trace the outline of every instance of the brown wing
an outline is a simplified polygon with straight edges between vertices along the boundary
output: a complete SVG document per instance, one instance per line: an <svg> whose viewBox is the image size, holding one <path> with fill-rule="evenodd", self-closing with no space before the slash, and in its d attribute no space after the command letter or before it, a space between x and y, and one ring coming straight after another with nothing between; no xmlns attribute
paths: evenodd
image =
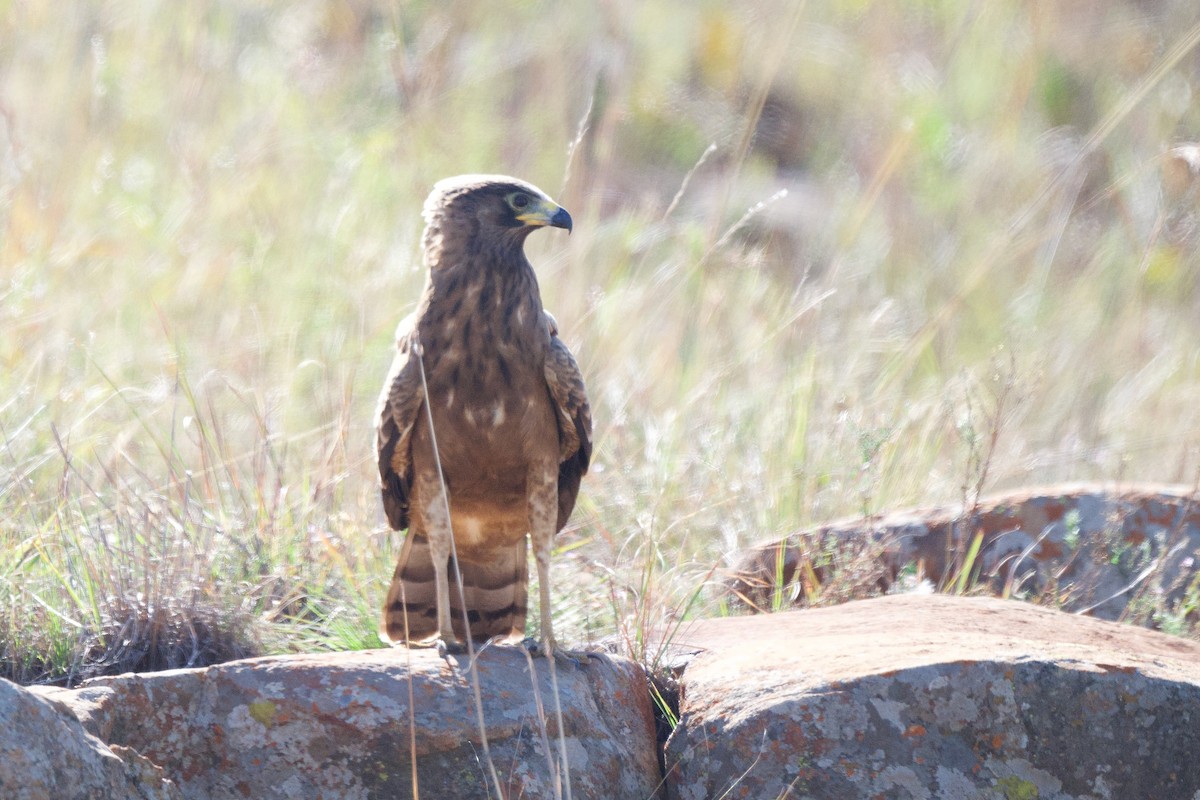
<svg viewBox="0 0 1200 800"><path fill-rule="evenodd" d="M411 455L411 436L414 424L422 407L423 394L418 364L412 353L411 342L415 324L415 315L411 315L398 325L396 336L397 351L379 399L377 418L377 451L383 503L390 526L398 531L409 527L409 500L413 478Z"/></svg>
<svg viewBox="0 0 1200 800"><path fill-rule="evenodd" d="M581 479L588 469L592 448L592 425L590 408L583 379L576 361L565 344L557 335L557 324L547 311L547 322L551 335L551 345L545 368L545 375L550 394L557 412L560 444L560 462L558 482L558 506L557 531L563 528L574 507Z"/></svg>

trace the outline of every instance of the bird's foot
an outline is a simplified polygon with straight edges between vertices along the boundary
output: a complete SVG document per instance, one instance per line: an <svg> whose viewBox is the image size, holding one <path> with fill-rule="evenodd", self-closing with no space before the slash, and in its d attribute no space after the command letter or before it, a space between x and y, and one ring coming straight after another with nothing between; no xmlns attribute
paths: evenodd
<svg viewBox="0 0 1200 800"><path fill-rule="evenodd" d="M461 655L467 652L466 646L454 637L439 636L435 643L440 657L447 658L452 655Z"/></svg>

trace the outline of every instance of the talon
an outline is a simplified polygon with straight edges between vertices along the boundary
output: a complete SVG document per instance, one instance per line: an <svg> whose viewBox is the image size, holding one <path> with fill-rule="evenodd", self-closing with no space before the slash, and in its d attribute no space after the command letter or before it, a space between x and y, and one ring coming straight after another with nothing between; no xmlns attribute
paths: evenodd
<svg viewBox="0 0 1200 800"><path fill-rule="evenodd" d="M455 638L439 637L436 641L436 646L440 657L445 658L452 655L463 655L466 651L466 647Z"/></svg>
<svg viewBox="0 0 1200 800"><path fill-rule="evenodd" d="M532 656L545 656L547 653L544 643L538 641L530 637L526 637L521 644Z"/></svg>

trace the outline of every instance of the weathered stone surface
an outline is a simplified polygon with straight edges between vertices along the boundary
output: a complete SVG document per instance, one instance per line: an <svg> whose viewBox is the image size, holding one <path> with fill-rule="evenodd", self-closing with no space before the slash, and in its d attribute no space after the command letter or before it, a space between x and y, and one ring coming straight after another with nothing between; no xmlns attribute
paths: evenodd
<svg viewBox="0 0 1200 800"><path fill-rule="evenodd" d="M151 764L133 754L115 753L86 731L80 723L66 708L0 678L0 796L6 800L180 800L178 790Z"/></svg>
<svg viewBox="0 0 1200 800"><path fill-rule="evenodd" d="M91 732L107 742L131 747L163 768L187 797L199 800L298 798L412 798L414 762L421 797L476 798L495 795L478 730L466 656L443 659L433 650L393 650L251 659L202 669L98 679L77 690L42 690L68 705ZM652 798L660 782L651 709L642 669L623 659L595 657L582 667L559 664L557 675L572 793L574 798ZM535 681L523 648L489 647L477 656L491 758L506 798L554 798L553 760L557 768L560 750L548 661L534 658Z"/></svg>
<svg viewBox="0 0 1200 800"><path fill-rule="evenodd" d="M1084 800L1143 798L1197 800L1200 790L1200 643L1141 629L997 599L909 595L859 601L836 607L699 622L679 634L676 647L694 651L682 678L681 722L667 746L669 796L681 800L708 798L926 798L930 800Z"/></svg>
<svg viewBox="0 0 1200 800"><path fill-rule="evenodd" d="M966 552L977 533L984 534L973 576L999 594L1007 588L1013 596L1036 595L1050 586L1068 611L1086 610L1102 618L1118 619L1138 589L1153 588L1162 607L1171 607L1186 595L1200 549L1200 501L1193 487L1127 484L1114 487L1089 484L1067 484L984 498L976 507L922 509L840 521L750 548L735 559L731 589L735 595L760 608L771 608L777 595L803 605L807 592L794 590L810 574L825 582L830 542L878 551L880 589L887 589L906 565L920 564L923 574L936 581L952 578L962 566L951 559Z"/></svg>

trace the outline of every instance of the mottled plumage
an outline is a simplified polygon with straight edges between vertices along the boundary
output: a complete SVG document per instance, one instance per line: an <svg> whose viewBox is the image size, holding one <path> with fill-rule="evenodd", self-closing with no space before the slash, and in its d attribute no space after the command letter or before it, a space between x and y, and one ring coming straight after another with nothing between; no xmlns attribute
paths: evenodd
<svg viewBox="0 0 1200 800"><path fill-rule="evenodd" d="M505 176L464 176L438 182L425 204L424 261L429 272L419 306L397 329L397 353L380 398L377 429L378 458L384 507L391 527L408 531L383 610L383 635L397 643L439 638L450 647L466 634L451 553L451 529L472 638L519 637L524 631L527 603L527 534L532 541L539 573L542 643L547 654L553 651L548 572L551 541L569 518L592 451L590 410L579 367L558 334L557 322L542 308L536 276L522 249L527 234L543 225L571 228L570 216L534 186Z"/></svg>

